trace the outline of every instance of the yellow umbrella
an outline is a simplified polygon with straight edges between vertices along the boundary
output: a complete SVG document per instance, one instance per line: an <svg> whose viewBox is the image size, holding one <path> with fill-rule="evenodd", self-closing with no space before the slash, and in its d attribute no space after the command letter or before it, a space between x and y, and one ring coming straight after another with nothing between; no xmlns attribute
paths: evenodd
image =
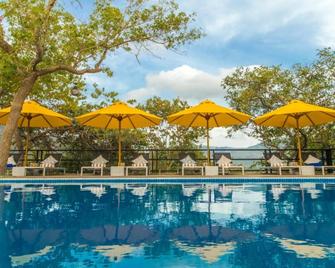
<svg viewBox="0 0 335 268"><path fill-rule="evenodd" d="M25 166L27 163L27 159L29 143L30 135L30 128L53 128L65 126L71 126L71 119L63 115L48 109L40 105L34 101L28 100L23 103L20 117L18 122L18 126L28 128L25 151L24 164ZM11 108L12 107L8 107L0 110L0 124L4 126L7 122Z"/></svg>
<svg viewBox="0 0 335 268"><path fill-rule="evenodd" d="M209 134L209 128L225 126L229 126L238 125L242 124L246 122L250 119L249 115L227 108L220 106L209 100L206 100L197 105L169 116L167 121L171 124L175 124L187 127L206 127L207 145L207 161L209 165L210 163Z"/></svg>
<svg viewBox="0 0 335 268"><path fill-rule="evenodd" d="M275 110L258 117L253 121L257 124L263 126L271 126L284 128L285 127L292 128L296 129L299 163L302 166L302 159L300 138L299 129L306 126L314 126L330 122L335 121L335 110L327 108L305 103L301 101L297 100L292 100L290 103Z"/></svg>
<svg viewBox="0 0 335 268"><path fill-rule="evenodd" d="M110 106L103 108L99 110L82 115L76 118L79 123L83 125L99 128L110 129L118 129L119 140L118 145L118 164L121 165L121 129L133 129L146 127L153 126L160 124L161 118L136 108L129 106L123 102L116 102Z"/></svg>

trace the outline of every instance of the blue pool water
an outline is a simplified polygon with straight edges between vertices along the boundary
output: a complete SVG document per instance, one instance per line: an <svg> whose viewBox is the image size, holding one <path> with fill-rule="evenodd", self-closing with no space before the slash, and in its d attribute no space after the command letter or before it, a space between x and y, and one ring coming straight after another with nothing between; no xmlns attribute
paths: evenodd
<svg viewBox="0 0 335 268"><path fill-rule="evenodd" d="M335 184L300 183L292 184L217 184L211 183L175 184L115 183L71 185L49 184L15 184L0 186L0 267L147 267L253 267L335 267Z"/></svg>

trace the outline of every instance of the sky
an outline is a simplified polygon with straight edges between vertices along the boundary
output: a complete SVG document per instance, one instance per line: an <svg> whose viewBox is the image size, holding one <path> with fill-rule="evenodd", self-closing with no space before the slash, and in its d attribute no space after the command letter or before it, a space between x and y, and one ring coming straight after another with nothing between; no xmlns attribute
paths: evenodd
<svg viewBox="0 0 335 268"><path fill-rule="evenodd" d="M155 53L158 57L147 54L142 55L139 62L131 55L121 52L109 56L105 63L114 71L114 77L108 78L102 74L86 75L87 85L97 83L104 88L118 92L122 100L135 99L139 102L156 95L166 98L181 97L193 105L208 97L219 104L227 106L224 100L225 92L219 85L223 78L233 72L235 68L240 66L273 65L279 64L285 67L289 67L296 63L308 64L313 60L318 49L335 46L335 17L333 13L335 6L335 0L186 0L177 0L181 9L187 12L195 12L197 16L195 26L202 28L206 36L195 42L180 49L179 53L171 52L160 49ZM245 147L260 143L240 132L235 133L232 138L226 138L226 129L220 128L211 131L211 146L220 146ZM84 0L81 7L76 7L73 12L79 17L84 16L92 5L91 0Z"/></svg>

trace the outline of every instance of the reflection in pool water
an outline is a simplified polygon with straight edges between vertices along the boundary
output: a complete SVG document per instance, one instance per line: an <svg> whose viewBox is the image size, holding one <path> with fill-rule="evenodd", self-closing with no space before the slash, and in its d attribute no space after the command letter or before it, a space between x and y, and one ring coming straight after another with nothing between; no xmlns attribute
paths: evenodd
<svg viewBox="0 0 335 268"><path fill-rule="evenodd" d="M328 184L205 184L113 184L54 185L33 185L13 184L0 187L0 267L172 267L335 267L335 186Z"/></svg>

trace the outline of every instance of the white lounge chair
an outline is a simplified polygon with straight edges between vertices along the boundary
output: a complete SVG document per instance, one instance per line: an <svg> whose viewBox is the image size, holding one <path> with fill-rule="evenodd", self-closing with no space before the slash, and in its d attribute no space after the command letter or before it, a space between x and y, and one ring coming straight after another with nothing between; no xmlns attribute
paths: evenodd
<svg viewBox="0 0 335 268"><path fill-rule="evenodd" d="M270 165L270 167L267 167L267 170L278 170L279 175L282 175L282 171L285 170L289 170L287 171L293 172L294 169L298 170L298 173L301 174L301 166L297 165L292 163L288 165L285 165L285 161L281 159L275 155L272 155L270 159L267 160L267 161Z"/></svg>
<svg viewBox="0 0 335 268"><path fill-rule="evenodd" d="M222 175L226 175L225 170L241 170L243 176L245 174L245 170L243 165L241 163L240 165L234 164L233 163L230 157L226 157L229 155L221 154L220 158L219 159L216 163L218 166L222 168Z"/></svg>
<svg viewBox="0 0 335 268"><path fill-rule="evenodd" d="M187 155L186 157L181 160L182 164L182 176L186 175L185 174L185 170L200 170L203 177L204 173L204 168L205 167L196 165L196 162L189 156L191 155Z"/></svg>
<svg viewBox="0 0 335 268"><path fill-rule="evenodd" d="M46 176L48 170L60 170L64 174L66 173L66 169L62 167L56 167L56 165L60 162L61 156L61 154L58 161L55 157L58 157L55 155L49 155L47 158L42 161L39 165L33 166L14 166L13 168L12 175L16 177L25 176L27 176L27 171L33 171L42 172L42 176Z"/></svg>
<svg viewBox="0 0 335 268"><path fill-rule="evenodd" d="M148 176L148 162L143 156L142 154L132 161L132 165L131 166L127 166L125 167L126 171L126 176L128 176L129 172L129 170L144 170L145 172L145 176Z"/></svg>
<svg viewBox="0 0 335 268"><path fill-rule="evenodd" d="M333 165L321 165L321 160L310 154L309 154L307 158L304 162L304 164L309 165L315 166L314 167L314 169L320 169L323 176L325 175L327 170L332 169L334 169L335 171L335 166Z"/></svg>
<svg viewBox="0 0 335 268"><path fill-rule="evenodd" d="M109 161L102 157L104 156L100 155L97 158L91 161L91 166L85 166L81 167L81 176L83 176L85 170L93 170L94 173L96 169L100 171L100 175L103 176L103 173L104 169Z"/></svg>
<svg viewBox="0 0 335 268"><path fill-rule="evenodd" d="M50 155L40 163L40 167L43 167L43 176L47 175L47 171L49 170L49 171L53 170L53 171L57 170L62 172L64 174L66 173L66 169L62 167L57 167L56 165L60 163L62 155L60 153L58 156L54 155ZM58 159L58 160L56 159L57 157Z"/></svg>

